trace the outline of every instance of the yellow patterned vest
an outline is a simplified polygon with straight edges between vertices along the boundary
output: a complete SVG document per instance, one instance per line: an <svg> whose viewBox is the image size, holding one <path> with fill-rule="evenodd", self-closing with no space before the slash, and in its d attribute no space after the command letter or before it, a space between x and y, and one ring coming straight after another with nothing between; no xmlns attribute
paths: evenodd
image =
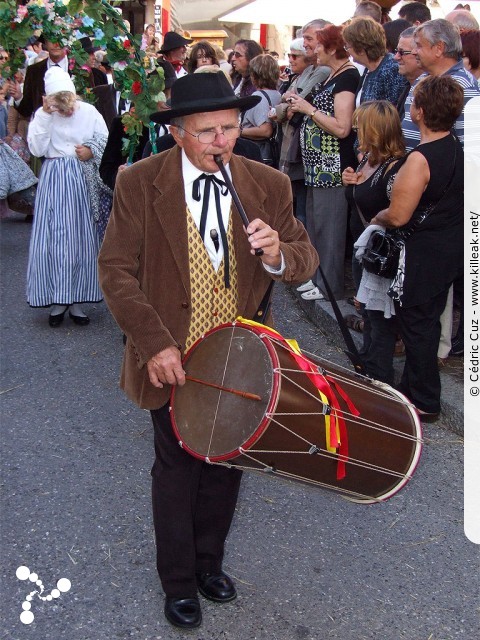
<svg viewBox="0 0 480 640"><path fill-rule="evenodd" d="M187 225L188 239L192 318L185 346L185 351L189 349L196 340L209 330L224 323L233 322L238 315L238 297L236 261L234 247L231 214L227 232L230 263L230 288L226 289L224 281L224 262L223 258L217 273L215 270L191 213L187 207Z"/></svg>

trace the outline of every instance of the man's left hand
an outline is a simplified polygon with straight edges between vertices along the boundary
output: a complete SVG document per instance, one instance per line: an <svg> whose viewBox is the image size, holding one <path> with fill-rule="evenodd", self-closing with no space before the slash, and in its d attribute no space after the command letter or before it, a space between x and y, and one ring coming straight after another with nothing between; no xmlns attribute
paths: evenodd
<svg viewBox="0 0 480 640"><path fill-rule="evenodd" d="M278 233L274 230L262 220L257 218L250 223L246 230L251 247L251 254L255 255L255 249L263 249L263 254L261 258L263 263L274 269L280 268L282 261L280 249L280 243Z"/></svg>

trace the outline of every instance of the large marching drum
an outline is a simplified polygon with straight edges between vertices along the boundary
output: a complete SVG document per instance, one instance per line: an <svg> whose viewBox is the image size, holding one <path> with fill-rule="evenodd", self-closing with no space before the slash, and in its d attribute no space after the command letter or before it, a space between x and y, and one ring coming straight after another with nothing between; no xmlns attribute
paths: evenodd
<svg viewBox="0 0 480 640"><path fill-rule="evenodd" d="M180 445L192 455L210 463L235 465L240 468L261 471L339 491L354 501L368 503L384 500L402 488L411 477L421 454L421 427L415 408L398 392L385 384L371 380L313 356L306 357L298 348L267 327L242 320L213 329L193 345L183 360L188 382L182 387L174 387L171 399L172 424Z"/></svg>

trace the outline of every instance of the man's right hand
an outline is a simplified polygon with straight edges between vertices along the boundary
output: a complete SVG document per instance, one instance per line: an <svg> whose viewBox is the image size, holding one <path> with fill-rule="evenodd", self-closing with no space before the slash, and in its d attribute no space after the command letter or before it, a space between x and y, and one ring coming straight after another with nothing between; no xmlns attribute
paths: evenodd
<svg viewBox="0 0 480 640"><path fill-rule="evenodd" d="M183 386L185 383L185 373L182 366L180 350L177 347L171 346L160 352L154 356L146 363L150 381L156 388L163 388L164 384L178 385Z"/></svg>

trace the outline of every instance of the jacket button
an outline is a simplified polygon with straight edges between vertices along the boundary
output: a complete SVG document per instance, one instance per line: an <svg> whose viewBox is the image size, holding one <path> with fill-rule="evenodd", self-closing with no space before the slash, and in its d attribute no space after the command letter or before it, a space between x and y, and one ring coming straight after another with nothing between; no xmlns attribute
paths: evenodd
<svg viewBox="0 0 480 640"><path fill-rule="evenodd" d="M189 306L190 305L186 302L184 302L181 304L182 308L187 309Z"/></svg>

